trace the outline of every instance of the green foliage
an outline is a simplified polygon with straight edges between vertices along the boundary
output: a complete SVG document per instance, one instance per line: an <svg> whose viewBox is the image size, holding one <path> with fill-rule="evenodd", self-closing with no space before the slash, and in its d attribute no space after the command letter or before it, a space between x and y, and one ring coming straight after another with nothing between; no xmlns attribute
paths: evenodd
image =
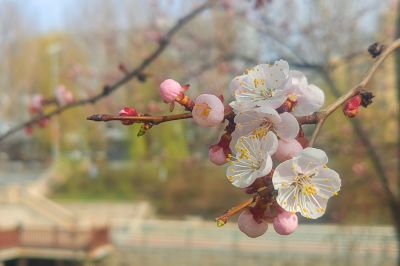
<svg viewBox="0 0 400 266"><path fill-rule="evenodd" d="M160 214L170 216L201 215L207 217L212 217L246 197L240 190L230 185L224 175L224 169L212 165L190 160L176 160L167 167L158 161L151 161L138 160L118 163L97 164L97 176L91 176L90 168L95 166L87 162L69 161L63 163L65 169L73 169L65 172L67 181L56 188L53 196L57 199L66 200L114 200L118 201L133 200L147 200L153 204Z"/></svg>

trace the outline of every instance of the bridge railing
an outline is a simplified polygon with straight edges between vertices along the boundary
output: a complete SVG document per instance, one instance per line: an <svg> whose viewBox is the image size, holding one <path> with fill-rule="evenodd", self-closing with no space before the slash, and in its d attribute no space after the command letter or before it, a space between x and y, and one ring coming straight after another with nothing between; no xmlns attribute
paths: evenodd
<svg viewBox="0 0 400 266"><path fill-rule="evenodd" d="M99 228L87 230L81 229L73 229L69 230L63 229L57 227L53 228L32 228L18 227L20 228L4 230L0 229L0 249L15 247L53 248L58 249L87 250L91 250L103 245L110 244L109 231L108 227Z"/></svg>

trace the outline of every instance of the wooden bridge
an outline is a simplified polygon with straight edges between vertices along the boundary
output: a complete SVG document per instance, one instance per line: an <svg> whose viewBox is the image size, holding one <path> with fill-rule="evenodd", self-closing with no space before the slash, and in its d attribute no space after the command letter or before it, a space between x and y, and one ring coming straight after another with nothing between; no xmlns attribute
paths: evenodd
<svg viewBox="0 0 400 266"><path fill-rule="evenodd" d="M101 258L106 254L108 254L111 248L109 236L109 228L107 227L86 230L82 229L65 229L57 227L51 228L34 228L19 227L11 229L0 229L0 262L17 259L33 259L38 258L59 261L81 261L96 260Z"/></svg>

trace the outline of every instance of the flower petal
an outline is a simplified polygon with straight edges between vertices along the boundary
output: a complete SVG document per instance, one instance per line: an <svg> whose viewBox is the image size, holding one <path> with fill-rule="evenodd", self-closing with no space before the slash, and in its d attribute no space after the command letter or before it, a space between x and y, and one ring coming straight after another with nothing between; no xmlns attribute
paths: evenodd
<svg viewBox="0 0 400 266"><path fill-rule="evenodd" d="M261 149L263 153L263 154L267 154L272 155L275 153L278 147L278 139L276 135L271 131L269 131L266 136L265 136L260 140L261 144Z"/></svg>
<svg viewBox="0 0 400 266"><path fill-rule="evenodd" d="M271 156L267 153L265 157L262 162L260 168L253 174L256 176L255 179L249 184L250 186L252 182L253 183L256 178L264 176L270 173L271 172L273 163L272 160Z"/></svg>
<svg viewBox="0 0 400 266"><path fill-rule="evenodd" d="M233 108L233 109L236 115L237 114L241 112L244 112L252 110L257 107L257 106L256 102L252 101L244 101L236 100L238 101L233 101L228 104Z"/></svg>
<svg viewBox="0 0 400 266"><path fill-rule="evenodd" d="M287 112L280 114L281 121L280 123L276 125L276 129L277 133L280 138L288 140L293 139L298 135L299 131L299 125L297 119L291 114Z"/></svg>
<svg viewBox="0 0 400 266"><path fill-rule="evenodd" d="M291 70L290 72L291 82L290 86L307 86L308 84L307 78L306 77L302 72L294 70Z"/></svg>
<svg viewBox="0 0 400 266"><path fill-rule="evenodd" d="M322 197L318 195L308 195L301 193L299 195L300 210L300 214L305 217L308 218L312 219L316 219L322 216L325 212L327 204L327 199Z"/></svg>
<svg viewBox="0 0 400 266"><path fill-rule="evenodd" d="M276 167L272 178L273 185L275 189L287 188L288 187L293 183L297 174L294 167L295 159L291 159L281 163Z"/></svg>
<svg viewBox="0 0 400 266"><path fill-rule="evenodd" d="M276 199L278 204L286 211L291 212L299 212L300 210L298 203L298 199L297 195L299 194L298 187L296 186L287 186L289 187L282 188L278 190L278 195Z"/></svg>
<svg viewBox="0 0 400 266"><path fill-rule="evenodd" d="M300 168L303 173L306 173L314 169L324 165L328 162L328 158L325 152L322 150L314 148L308 147L299 153L299 155L295 157L297 164Z"/></svg>
<svg viewBox="0 0 400 266"><path fill-rule="evenodd" d="M296 94L298 96L297 100L297 104L296 104L292 113L296 116L304 116L309 115L319 110L323 106L325 98L324 92L319 88L316 86L312 84L309 85L300 87Z"/></svg>
<svg viewBox="0 0 400 266"><path fill-rule="evenodd" d="M232 80L229 85L229 89L233 97L234 95L235 97L236 91L240 90L239 91L244 89L243 86L246 83L244 83L248 78L248 76L246 75L241 75L239 76L238 76L233 79Z"/></svg>
<svg viewBox="0 0 400 266"><path fill-rule="evenodd" d="M257 102L257 106L262 107L267 107L275 109L279 107L286 101L287 97L287 95L283 94L279 94L281 95L276 95L271 97L267 99L262 100Z"/></svg>
<svg viewBox="0 0 400 266"><path fill-rule="evenodd" d="M320 168L317 174L313 177L311 181L315 186L317 190L317 194L327 199L332 196L340 190L341 184L341 180L338 173L335 171L331 169L327 168Z"/></svg>

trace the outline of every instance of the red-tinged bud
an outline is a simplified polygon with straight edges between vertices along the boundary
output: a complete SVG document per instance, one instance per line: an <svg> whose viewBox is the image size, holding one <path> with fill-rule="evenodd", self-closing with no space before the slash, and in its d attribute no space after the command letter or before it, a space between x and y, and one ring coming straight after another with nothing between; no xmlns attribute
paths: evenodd
<svg viewBox="0 0 400 266"><path fill-rule="evenodd" d="M274 218L278 216L280 214L286 211L278 205L276 201L269 205L264 214L265 218L268 222L272 222Z"/></svg>
<svg viewBox="0 0 400 266"><path fill-rule="evenodd" d="M118 68L122 73L126 75L130 73L129 72L125 64L124 63L120 63L118 66Z"/></svg>
<svg viewBox="0 0 400 266"><path fill-rule="evenodd" d="M176 99L185 89L176 81L172 79L166 79L168 80L164 80L160 85L160 95L164 102L166 103L170 103L176 100Z"/></svg>
<svg viewBox="0 0 400 266"><path fill-rule="evenodd" d="M231 139L231 135L228 133L224 133L221 137L218 143L210 146L209 151L209 160L213 163L217 165L221 165L225 164L228 160L230 154L232 153L229 147L229 146Z"/></svg>
<svg viewBox="0 0 400 266"><path fill-rule="evenodd" d="M361 99L362 99L361 101L361 105L366 108L367 107L374 101L371 100L375 97L372 92L364 91L360 93Z"/></svg>
<svg viewBox="0 0 400 266"><path fill-rule="evenodd" d="M253 194L259 191L259 189L264 188L264 190L268 192L272 192L274 190L272 184L272 179L273 169L268 175L261 177L257 178L251 185L244 189L247 194Z"/></svg>
<svg viewBox="0 0 400 266"><path fill-rule="evenodd" d="M249 209L253 216L253 218L257 223L261 223L264 221L265 215L264 215L268 205L261 202L262 201L257 201L255 205L253 207L249 207Z"/></svg>
<svg viewBox="0 0 400 266"><path fill-rule="evenodd" d="M238 226L240 230L241 231L249 237L254 238L258 237L262 235L267 231L268 227L268 223L264 221L259 222L255 221L253 216L250 210L245 209L239 216L238 221Z"/></svg>
<svg viewBox="0 0 400 266"><path fill-rule="evenodd" d="M356 116L357 115L362 102L362 97L359 95L355 95L346 102L344 107L343 109L343 113L347 116L351 118Z"/></svg>
<svg viewBox="0 0 400 266"><path fill-rule="evenodd" d="M309 145L309 141L305 136L304 132L301 128L300 126L300 130L298 136L297 135L296 140L300 143L303 148L303 149L308 147Z"/></svg>
<svg viewBox="0 0 400 266"><path fill-rule="evenodd" d="M260 177L256 179L250 186L245 189L245 192L248 194L252 194L256 193L259 189L266 186L266 183L264 177Z"/></svg>
<svg viewBox="0 0 400 266"><path fill-rule="evenodd" d="M274 218L273 222L273 226L276 232L281 235L288 235L292 233L297 229L298 225L298 218L296 214L295 213L287 212L286 211L281 213L276 217Z"/></svg>
<svg viewBox="0 0 400 266"><path fill-rule="evenodd" d="M296 95L292 94L290 94L287 98L285 102L278 108L276 109L278 113L291 112L292 112L294 108L297 103L297 99Z"/></svg>
<svg viewBox="0 0 400 266"><path fill-rule="evenodd" d="M39 121L38 122L39 127L43 128L47 126L49 124L50 120L49 118L44 118Z"/></svg>
<svg viewBox="0 0 400 266"><path fill-rule="evenodd" d="M24 129L25 133L28 135L32 135L33 131L33 127L31 126L26 126Z"/></svg>
<svg viewBox="0 0 400 266"><path fill-rule="evenodd" d="M135 108L128 107L124 107L123 109L119 111L118 115L121 116L137 116L138 114ZM134 123L133 121L121 121L122 124L126 125L130 125Z"/></svg>
<svg viewBox="0 0 400 266"><path fill-rule="evenodd" d="M217 144L210 146L209 151L209 160L213 163L217 165L222 165L226 163L227 161L227 157L222 147Z"/></svg>
<svg viewBox="0 0 400 266"><path fill-rule="evenodd" d="M34 95L31 100L29 106L29 111L32 113L36 113L41 112L45 102L45 98L41 95Z"/></svg>

